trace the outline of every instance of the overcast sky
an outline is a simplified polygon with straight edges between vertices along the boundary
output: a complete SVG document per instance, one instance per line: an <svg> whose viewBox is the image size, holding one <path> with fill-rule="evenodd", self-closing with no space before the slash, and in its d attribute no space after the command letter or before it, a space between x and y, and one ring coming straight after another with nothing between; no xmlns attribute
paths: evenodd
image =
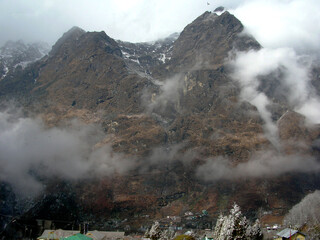
<svg viewBox="0 0 320 240"><path fill-rule="evenodd" d="M206 10L212 11L220 5L224 6L241 20L249 32L253 34L263 45L279 47L287 46L303 48L307 45L311 50L320 49L320 1L316 0L173 0L54 0L0 0L0 45L3 45L5 41L22 39L28 42L40 40L53 44L62 34L73 26L78 26L87 31L104 31L113 38L134 42L148 41L167 36L172 33L182 31L185 26Z"/></svg>

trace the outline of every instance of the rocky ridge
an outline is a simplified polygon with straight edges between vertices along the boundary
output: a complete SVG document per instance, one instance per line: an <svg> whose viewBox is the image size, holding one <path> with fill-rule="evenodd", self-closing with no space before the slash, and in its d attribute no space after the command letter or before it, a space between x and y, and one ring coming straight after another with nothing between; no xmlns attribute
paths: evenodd
<svg viewBox="0 0 320 240"><path fill-rule="evenodd" d="M11 72L18 68L25 68L29 64L38 60L44 56L49 53L49 48L48 44L39 42L40 43L26 44L22 41L18 41L14 42L9 40L5 45L0 48L0 80L7 76Z"/></svg>
<svg viewBox="0 0 320 240"><path fill-rule="evenodd" d="M152 75L152 70L162 64L170 60L172 56L172 50L173 44L178 37L179 37L179 33L173 33L169 37L152 42L140 43L135 43L124 42L119 40L117 41L125 59L129 61L126 62L133 65L141 71L147 74Z"/></svg>

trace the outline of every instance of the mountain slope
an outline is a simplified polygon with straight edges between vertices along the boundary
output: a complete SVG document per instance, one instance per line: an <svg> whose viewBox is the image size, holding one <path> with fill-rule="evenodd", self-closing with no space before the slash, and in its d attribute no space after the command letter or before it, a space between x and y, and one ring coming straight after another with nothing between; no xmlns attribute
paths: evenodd
<svg viewBox="0 0 320 240"><path fill-rule="evenodd" d="M13 99L34 114L39 114L49 128L64 125L66 120L77 118L86 123L94 123L103 128L104 138L92 147L95 149L110 144L112 150L111 155L121 154L119 159L128 159L132 167L124 174L117 172L112 175L98 177L89 171L90 178L77 181L69 181L60 176L54 179L40 178L47 186L37 205L24 215L26 219L50 218L54 220L92 221L95 228L110 229L131 225L135 229L145 222L169 215L182 215L189 210L197 213L206 208L210 215L210 221L235 201L252 217L258 216L258 209L280 217L307 192L319 187L320 179L315 173L278 170L290 164L287 160L299 156L313 163L320 158L316 146L319 136L319 126L306 126L304 117L292 111L287 103L281 100L282 94L274 95L274 87L281 79L281 75L264 76L260 90L275 98L273 103L279 107L273 114L273 123L279 128L278 146L269 139L263 118L257 108L247 101L242 101L240 84L231 77L232 70L227 60L236 51L246 52L261 49L260 44L253 38L244 34L242 23L227 11L218 16L214 13L206 12L186 27L180 35L152 43L132 44L114 40L103 32L86 32L76 26L62 36L53 47L48 56L0 80L0 99L4 101ZM203 219L200 226L206 228L207 220ZM69 208L70 212L63 211L71 204L77 209ZM113 163L101 162L111 168ZM285 161L279 168L278 161ZM298 147L291 142L299 141Z"/></svg>

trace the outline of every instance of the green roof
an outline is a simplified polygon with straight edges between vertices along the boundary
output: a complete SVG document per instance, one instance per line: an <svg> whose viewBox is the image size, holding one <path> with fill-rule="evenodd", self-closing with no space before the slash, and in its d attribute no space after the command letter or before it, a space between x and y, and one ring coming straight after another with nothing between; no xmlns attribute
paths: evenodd
<svg viewBox="0 0 320 240"><path fill-rule="evenodd" d="M93 239L85 235L79 233L68 237L62 238L59 239L61 240L93 240Z"/></svg>

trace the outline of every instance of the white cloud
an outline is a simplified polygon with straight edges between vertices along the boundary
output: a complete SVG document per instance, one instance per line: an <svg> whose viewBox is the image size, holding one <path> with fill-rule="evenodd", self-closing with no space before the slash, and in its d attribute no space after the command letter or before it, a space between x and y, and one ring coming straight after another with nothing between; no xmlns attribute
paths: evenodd
<svg viewBox="0 0 320 240"><path fill-rule="evenodd" d="M260 76L267 75L280 69L285 74L280 80L279 90L282 86L289 91L281 93L287 98L290 105L294 110L303 114L311 121L315 123L320 123L320 109L316 106L320 106L319 98L310 85L310 80L309 73L312 61L312 58L305 55L297 55L293 49L289 48L277 48L273 49L265 48L258 51L250 51L246 53L238 53L235 59L230 62L234 67L234 72L231 76L239 82L242 88L241 97L245 100L250 102L257 107L261 115L265 121L267 130L272 136L276 136L276 131L275 124L272 123L270 111L268 113L267 106L270 101L266 95L258 90L259 82L258 77Z"/></svg>
<svg viewBox="0 0 320 240"><path fill-rule="evenodd" d="M182 75L181 74L177 74L170 78L169 78L162 82L155 82L159 87L159 93L157 94L150 95L150 93L149 92L145 92L144 96L144 104L146 105L147 111L148 112L150 113L155 111L156 112L161 111L159 112L164 112L169 105L174 106L177 111L179 108L179 100L180 96L179 94L183 87L184 79Z"/></svg>
<svg viewBox="0 0 320 240"><path fill-rule="evenodd" d="M240 163L233 167L229 160L222 157L219 157L208 159L204 164L197 168L196 172L198 177L207 181L228 180L233 180L249 178L258 178L273 177L288 173L296 172L309 173L313 172L314 173L320 171L320 164L314 157L299 155L284 155L270 151L262 151L257 153L247 162Z"/></svg>
<svg viewBox="0 0 320 240"><path fill-rule="evenodd" d="M260 0L256 1L252 0L242 1L242 4L232 11L242 22L245 26L248 32L252 33L257 40L265 47L272 48L280 48L287 47L292 48L299 52L311 52L320 49L320 25L316 23L320 22L320 2L317 0Z"/></svg>
<svg viewBox="0 0 320 240"><path fill-rule="evenodd" d="M67 127L61 128L49 128L39 119L25 118L5 110L5 112L0 112L0 150L1 154L0 159L0 181L5 181L11 184L17 193L33 195L37 193L43 188L39 178L59 178L72 180L110 175L117 173L123 173L133 167L134 161L130 161L120 154L114 153L110 145L106 145L96 148L96 144L103 139L104 133L97 126L81 124L75 121L69 123Z"/></svg>
<svg viewBox="0 0 320 240"><path fill-rule="evenodd" d="M320 109L319 111L320 105L320 100L319 96L312 96L303 103L300 107L296 109L296 111L308 117L308 120L312 123L320 123Z"/></svg>

